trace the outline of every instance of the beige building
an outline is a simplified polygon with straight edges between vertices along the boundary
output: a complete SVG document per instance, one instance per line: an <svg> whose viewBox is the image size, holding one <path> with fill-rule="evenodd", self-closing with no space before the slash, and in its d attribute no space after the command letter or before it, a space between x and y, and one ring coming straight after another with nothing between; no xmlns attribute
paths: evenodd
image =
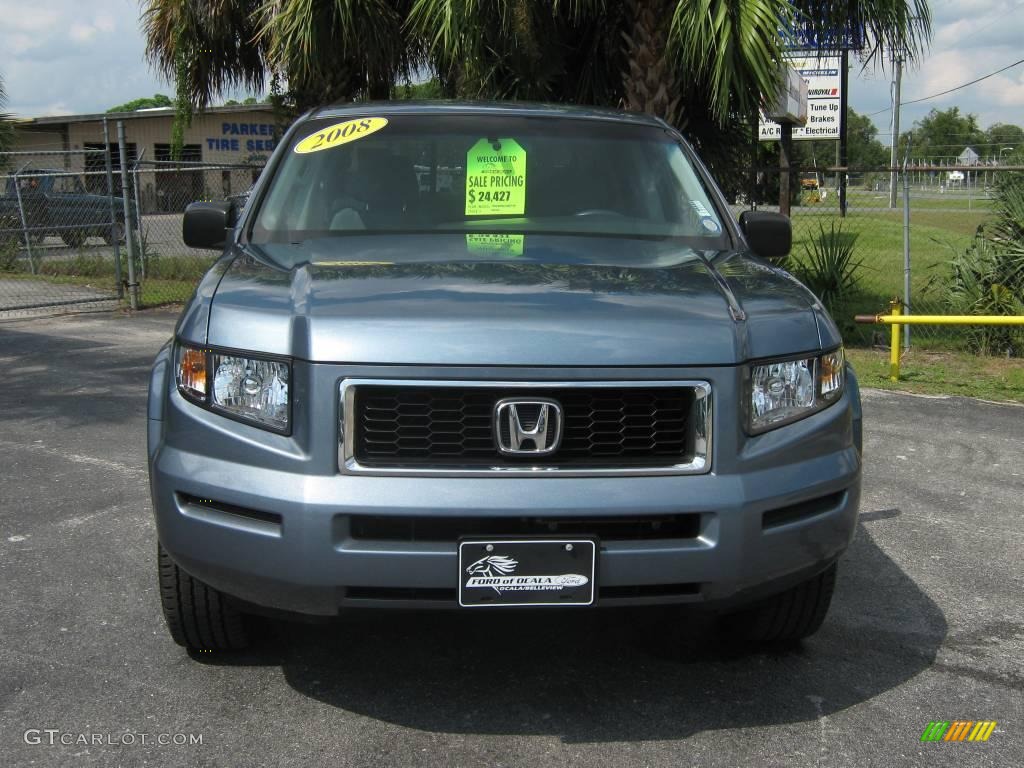
<svg viewBox="0 0 1024 768"><path fill-rule="evenodd" d="M107 121L114 171L120 171L117 121L124 122L126 155L130 166L139 160L139 195L145 209L152 211L179 210L183 201L243 193L256 177L287 126L268 105L240 105L210 108L194 117L190 127L186 129L181 163L171 162L171 141L174 112L172 108L147 109L131 112L30 118L16 121L14 150L23 152L62 151L70 154L27 156L34 167L83 172L84 185L94 191L103 191L106 185L104 155L75 152L104 148L104 120ZM251 173L243 166L255 166ZM120 187L120 180L115 178L115 186Z"/></svg>

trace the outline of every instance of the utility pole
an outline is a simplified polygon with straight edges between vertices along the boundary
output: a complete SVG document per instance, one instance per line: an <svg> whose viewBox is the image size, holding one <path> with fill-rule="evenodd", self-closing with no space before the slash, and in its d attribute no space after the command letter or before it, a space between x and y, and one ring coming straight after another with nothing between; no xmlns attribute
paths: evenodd
<svg viewBox="0 0 1024 768"><path fill-rule="evenodd" d="M901 85L903 58L902 54L898 54L895 58L894 65L892 126L892 134L890 168L895 169L898 163L898 148L900 125L900 115ZM895 210L897 203L897 172L893 169L890 173L889 208Z"/></svg>
<svg viewBox="0 0 1024 768"><path fill-rule="evenodd" d="M840 136L839 140L840 158L840 167L847 169L849 163L848 152L849 68L849 47L844 47L841 54L841 90L842 94L840 102ZM843 170L840 176L840 183L838 189L840 216L845 218L847 214L847 191L849 175L847 171Z"/></svg>

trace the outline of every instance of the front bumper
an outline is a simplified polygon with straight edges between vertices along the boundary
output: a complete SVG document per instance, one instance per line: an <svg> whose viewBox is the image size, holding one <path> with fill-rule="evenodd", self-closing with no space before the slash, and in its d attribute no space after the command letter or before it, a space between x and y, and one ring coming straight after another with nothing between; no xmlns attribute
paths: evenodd
<svg viewBox="0 0 1024 768"><path fill-rule="evenodd" d="M341 475L336 467L337 413L306 413L298 406L292 437L273 435L199 409L181 398L167 379L166 353L154 369L150 417L150 481L160 541L172 558L196 577L231 596L266 608L316 615L333 615L346 606L457 607L457 546L455 541L383 540L353 536L351 515L466 518L465 534L473 534L474 519L506 517L611 517L694 514L700 523L688 538L602 541L599 557L598 605L677 602L729 604L777 591L830 565L849 544L855 527L860 491L861 461L855 442L856 387L852 385L837 404L802 421L750 439L737 428L735 409L722 408L738 387L736 371L716 369L658 372L662 376L711 380L716 397L714 454L711 473L693 476L606 477L382 477ZM345 366L296 364L297 404L327 402L343 376L373 377L373 369L349 370ZM630 371L629 376L651 378L652 371ZM610 379L609 370L594 370L591 375Z"/></svg>

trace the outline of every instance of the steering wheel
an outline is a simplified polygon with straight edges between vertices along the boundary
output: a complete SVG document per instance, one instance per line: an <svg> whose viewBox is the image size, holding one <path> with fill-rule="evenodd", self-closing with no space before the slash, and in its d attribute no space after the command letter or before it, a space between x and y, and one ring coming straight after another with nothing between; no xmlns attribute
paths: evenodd
<svg viewBox="0 0 1024 768"><path fill-rule="evenodd" d="M609 215L619 217L625 217L623 213L609 209L593 208L595 209L586 209L578 211L573 216L582 217L600 215Z"/></svg>

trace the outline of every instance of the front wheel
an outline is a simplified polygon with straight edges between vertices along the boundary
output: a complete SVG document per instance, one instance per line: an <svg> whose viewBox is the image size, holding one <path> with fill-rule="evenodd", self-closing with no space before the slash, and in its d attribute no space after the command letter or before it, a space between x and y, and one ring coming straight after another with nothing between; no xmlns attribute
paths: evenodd
<svg viewBox="0 0 1024 768"><path fill-rule="evenodd" d="M162 546L158 544L158 577L163 614L172 639L178 644L195 653L215 651L234 651L246 648L248 643L242 615L221 593L190 575L173 561Z"/></svg>
<svg viewBox="0 0 1024 768"><path fill-rule="evenodd" d="M832 564L826 570L810 579L795 586L784 592L761 601L739 612L722 617L721 626L730 638L752 644L768 644L794 642L811 636L821 627L830 605L836 580L836 565Z"/></svg>

